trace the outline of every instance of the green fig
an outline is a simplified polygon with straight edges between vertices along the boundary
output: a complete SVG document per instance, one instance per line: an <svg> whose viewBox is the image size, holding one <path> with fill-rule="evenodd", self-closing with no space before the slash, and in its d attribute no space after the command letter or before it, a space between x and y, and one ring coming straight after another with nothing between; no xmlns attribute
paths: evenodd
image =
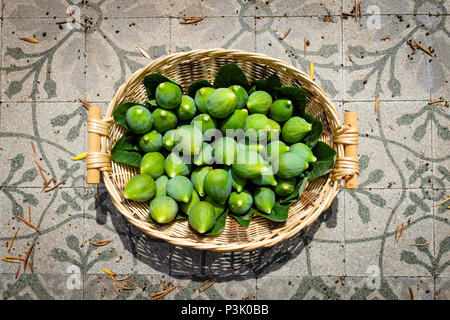
<svg viewBox="0 0 450 320"><path fill-rule="evenodd" d="M179 106L177 109L177 115L180 120L186 121L191 120L195 116L197 109L196 110L194 99L187 95L183 95Z"/></svg>
<svg viewBox="0 0 450 320"><path fill-rule="evenodd" d="M225 170L228 171L231 177L232 181L232 189L236 190L238 192L242 192L247 182L247 179L239 176L235 173L234 172L230 167L226 167Z"/></svg>
<svg viewBox="0 0 450 320"><path fill-rule="evenodd" d="M272 98L270 94L264 91L254 91L253 93L249 95L247 102L247 107L250 113L253 114L257 113L260 114L267 114L271 106L272 102Z"/></svg>
<svg viewBox="0 0 450 320"><path fill-rule="evenodd" d="M233 85L228 88L231 90L235 93L237 100L237 104L236 109L241 109L246 105L248 98L248 94L246 90L241 86L237 85Z"/></svg>
<svg viewBox="0 0 450 320"><path fill-rule="evenodd" d="M211 145L206 142L203 142L201 152L195 155L194 156L193 163L197 166L209 165L213 163L214 161L212 154L212 149Z"/></svg>
<svg viewBox="0 0 450 320"><path fill-rule="evenodd" d="M274 189L275 194L282 197L290 195L294 190L296 182L296 178L292 178L286 180L280 179L278 182L278 184Z"/></svg>
<svg viewBox="0 0 450 320"><path fill-rule="evenodd" d="M222 204L226 201L228 197L231 192L232 186L232 181L230 176L228 172L223 169L214 169L209 171L205 177L204 184L204 189L205 193L215 200Z"/></svg>
<svg viewBox="0 0 450 320"><path fill-rule="evenodd" d="M154 179L156 179L163 175L165 171L164 164L165 159L163 155L161 153L157 152L147 152L143 157L141 161L140 168L141 173L147 174L149 175Z"/></svg>
<svg viewBox="0 0 450 320"><path fill-rule="evenodd" d="M185 126L178 127L174 135L175 140L179 142L177 144L174 149L183 153L181 154L188 155L195 155L200 153L202 147L203 137L202 133L200 129L193 125L183 125Z"/></svg>
<svg viewBox="0 0 450 320"><path fill-rule="evenodd" d="M204 134L207 130L212 129L216 129L216 124L215 120L208 114L204 113L199 115L192 119L191 124L201 129L202 133Z"/></svg>
<svg viewBox="0 0 450 320"><path fill-rule="evenodd" d="M270 108L270 117L274 120L278 122L284 122L291 118L293 114L293 105L291 101L292 100L284 99L276 99L272 104Z"/></svg>
<svg viewBox="0 0 450 320"><path fill-rule="evenodd" d="M164 162L164 165L165 171L168 177L172 178L178 175L186 176L190 174L191 168L191 164L189 164L185 163L181 157L180 157L175 153L170 153L166 158Z"/></svg>
<svg viewBox="0 0 450 320"><path fill-rule="evenodd" d="M213 206L209 203L205 201L200 201L191 207L188 214L190 226L199 233L203 234L207 232L212 229L215 223L215 219L216 219Z"/></svg>
<svg viewBox="0 0 450 320"><path fill-rule="evenodd" d="M223 135L227 135L227 130L232 130L231 134L232 132L233 134L235 130L242 129L244 128L245 119L247 118L248 114L248 110L246 109L237 109L239 110L235 110L231 116L222 121L221 126L221 130Z"/></svg>
<svg viewBox="0 0 450 320"><path fill-rule="evenodd" d="M278 140L280 135L281 130L281 126L275 121L271 119L270 118L268 122L270 127L268 130L267 141L269 142L273 140Z"/></svg>
<svg viewBox="0 0 450 320"><path fill-rule="evenodd" d="M215 89L211 87L203 87L196 91L195 98L194 98L197 109L202 113L206 113L207 111L207 100L211 94L215 91Z"/></svg>
<svg viewBox="0 0 450 320"><path fill-rule="evenodd" d="M295 116L285 122L281 130L281 134L282 138L285 142L289 144L293 144L298 142L312 130L312 124L308 123L305 119Z"/></svg>
<svg viewBox="0 0 450 320"><path fill-rule="evenodd" d="M168 151L172 151L173 147L178 143L175 139L176 129L172 129L170 130L169 130L163 135L162 144L164 148Z"/></svg>
<svg viewBox="0 0 450 320"><path fill-rule="evenodd" d="M235 140L231 138L227 137L222 137L217 140L214 145L212 149L212 154L215 160L215 163L218 164L232 165L235 161L237 153L237 144Z"/></svg>
<svg viewBox="0 0 450 320"><path fill-rule="evenodd" d="M273 174L272 169L270 166L269 169L265 174L260 174L260 175L256 177L251 179L251 182L256 185L261 186L275 186L278 184Z"/></svg>
<svg viewBox="0 0 450 320"><path fill-rule="evenodd" d="M222 119L227 117L233 113L237 105L237 101L236 94L231 90L227 88L218 88L208 97L207 104L207 112L212 116L219 119Z"/></svg>
<svg viewBox="0 0 450 320"><path fill-rule="evenodd" d="M145 134L139 138L139 148L144 152L153 152L158 151L161 149L162 145L162 141L163 139L161 134L155 130L153 130L150 132Z"/></svg>
<svg viewBox="0 0 450 320"><path fill-rule="evenodd" d="M259 175L264 173L268 171L270 166L268 164L262 157L259 153L244 148L238 150L238 154L236 158L236 162L232 164L232 169L235 174L243 178L249 179L258 177Z"/></svg>
<svg viewBox="0 0 450 320"><path fill-rule="evenodd" d="M244 122L244 127L245 135L255 143L258 139L261 142L266 140L268 137L268 133L272 128L272 124L269 119L265 115L256 113L257 114L252 114L247 117Z"/></svg>
<svg viewBox="0 0 450 320"><path fill-rule="evenodd" d="M277 176L283 179L290 179L295 177L299 175L308 168L308 162L304 161L301 157L296 154L292 152L285 152L279 156L278 162L276 161L274 166L278 167L277 168Z"/></svg>
<svg viewBox="0 0 450 320"><path fill-rule="evenodd" d="M255 205L258 209L264 213L269 214L270 214L275 203L275 195L274 191L269 188L265 187L262 187L257 189L255 193L253 198Z"/></svg>
<svg viewBox="0 0 450 320"><path fill-rule="evenodd" d="M176 218L178 211L178 205L175 200L168 196L161 196L156 198L151 201L150 206L149 214L152 220L162 224L168 223L172 221Z"/></svg>
<svg viewBox="0 0 450 320"><path fill-rule="evenodd" d="M167 195L166 192L166 187L169 180L169 179L166 175L162 175L155 181L156 185L156 193L155 198L160 196L164 196Z"/></svg>
<svg viewBox="0 0 450 320"><path fill-rule="evenodd" d="M240 193L236 192L231 193L229 198L228 205L231 211L236 214L241 215L242 215L248 212L252 206L253 202L253 198L252 195L247 191L245 190L241 192Z"/></svg>
<svg viewBox="0 0 450 320"><path fill-rule="evenodd" d="M190 199L187 203L181 202L179 204L179 209L184 213L187 215L188 215L190 208L197 203L201 201L201 200L198 194L195 190L193 190L192 195Z"/></svg>
<svg viewBox="0 0 450 320"><path fill-rule="evenodd" d="M154 197L156 192L156 185L154 180L151 176L144 174L137 174L130 179L126 185L124 191L124 195L125 199L136 201L140 202L147 201Z"/></svg>
<svg viewBox="0 0 450 320"><path fill-rule="evenodd" d="M154 129L162 134L163 134L172 129L176 128L177 124L178 121L176 116L175 113L169 110L165 110L160 108L156 108L152 113L154 125Z"/></svg>
<svg viewBox="0 0 450 320"><path fill-rule="evenodd" d="M171 178L167 184L166 188L166 192L168 196L169 196L178 202L188 203L192 195L193 189L192 183L187 177L183 176L176 176Z"/></svg>
<svg viewBox="0 0 450 320"><path fill-rule="evenodd" d="M255 151L259 153L260 155L265 156L266 154L266 147L264 144L260 143L252 143L249 141L245 141L245 139L242 140L238 142L238 149L243 148L248 151Z"/></svg>
<svg viewBox="0 0 450 320"><path fill-rule="evenodd" d="M168 109L173 109L179 106L181 102L182 98L182 92L179 86L171 82L162 82L157 86L155 94L155 98L158 105L163 108Z"/></svg>
<svg viewBox="0 0 450 320"><path fill-rule="evenodd" d="M204 201L205 201L211 204L213 207L215 215L216 218L220 216L224 211L226 207L226 204L222 204L220 203L208 196L205 196Z"/></svg>
<svg viewBox="0 0 450 320"><path fill-rule="evenodd" d="M266 154L268 159L272 160L271 161L278 159L279 155L281 154L289 151L290 147L280 140L276 140L271 142L267 145Z"/></svg>
<svg viewBox="0 0 450 320"><path fill-rule="evenodd" d="M153 123L153 117L151 112L145 107L140 105L136 105L128 109L125 116L128 127L130 131L136 134L144 134L148 132L152 129Z"/></svg>
<svg viewBox="0 0 450 320"><path fill-rule="evenodd" d="M306 144L300 143L296 143L290 146L290 151L298 155L305 161L311 163L313 163L317 161L317 159L314 155L312 151Z"/></svg>
<svg viewBox="0 0 450 320"><path fill-rule="evenodd" d="M205 195L204 188L204 181L206 176L212 169L213 168L209 166L206 166L202 167L198 167L194 169L191 175L191 181L196 191L198 192L199 196L203 197Z"/></svg>

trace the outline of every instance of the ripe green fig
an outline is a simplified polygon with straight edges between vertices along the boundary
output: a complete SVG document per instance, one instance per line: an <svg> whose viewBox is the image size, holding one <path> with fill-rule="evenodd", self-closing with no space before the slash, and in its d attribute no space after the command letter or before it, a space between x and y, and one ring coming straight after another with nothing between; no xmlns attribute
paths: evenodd
<svg viewBox="0 0 450 320"><path fill-rule="evenodd" d="M213 206L208 202L204 201L200 201L192 206L189 211L188 216L190 226L199 233L203 234L207 232L212 229L215 223L215 219L216 219Z"/></svg>
<svg viewBox="0 0 450 320"><path fill-rule="evenodd" d="M165 157L160 153L158 152L147 152L143 157L141 161L140 168L141 173L147 174L149 175L154 179L156 179L163 175L165 171L164 166Z"/></svg>
<svg viewBox="0 0 450 320"><path fill-rule="evenodd" d="M269 214L270 214L275 203L275 194L272 189L266 187L262 187L257 189L255 193L253 198L255 205L258 209L264 213Z"/></svg>
<svg viewBox="0 0 450 320"><path fill-rule="evenodd" d="M163 139L161 134L155 130L153 130L150 132L145 134L139 138L139 148L144 152L155 152L160 150L162 146L162 139Z"/></svg>
<svg viewBox="0 0 450 320"><path fill-rule="evenodd" d="M166 190L166 194L178 202L188 203L192 196L193 188L191 181L187 177L183 176L175 176L167 182Z"/></svg>
<svg viewBox="0 0 450 320"><path fill-rule="evenodd" d="M151 112L145 107L140 105L136 105L128 109L126 113L126 120L128 127L130 131L136 134L144 134L148 132L152 129L153 123L153 117Z"/></svg>
<svg viewBox="0 0 450 320"><path fill-rule="evenodd" d="M237 100L236 95L233 91L227 88L218 88L208 97L207 104L207 112L212 116L218 119L222 119L227 117L233 113L236 108L237 104Z"/></svg>
<svg viewBox="0 0 450 320"><path fill-rule="evenodd" d="M155 196L156 190L156 185L154 179L150 175L144 174L137 174L130 179L126 185L124 191L124 195L125 199L141 202L147 201L151 199Z"/></svg>
<svg viewBox="0 0 450 320"><path fill-rule="evenodd" d="M178 205L175 200L168 196L161 196L156 198L151 201L150 206L149 214L151 218L158 223L163 224L171 222L175 219L178 212Z"/></svg>
<svg viewBox="0 0 450 320"><path fill-rule="evenodd" d="M235 192L231 193L229 198L228 205L231 211L236 214L241 215L247 213L250 209L253 203L253 198L249 191L243 190L245 191L239 192L241 193Z"/></svg>
<svg viewBox="0 0 450 320"><path fill-rule="evenodd" d="M264 91L255 91L249 95L247 102L247 107L250 113L253 114L257 113L260 114L267 114L271 106L272 102L272 98L270 94Z"/></svg>
<svg viewBox="0 0 450 320"><path fill-rule="evenodd" d="M168 109L173 109L179 106L181 102L182 98L182 92L179 86L171 82L162 82L157 86L155 94L155 98L158 105L163 108Z"/></svg>
<svg viewBox="0 0 450 320"><path fill-rule="evenodd" d="M232 187L232 181L230 176L228 172L223 169L214 169L209 171L205 177L204 184L204 189L205 193L215 200L222 204L226 202L231 191Z"/></svg>

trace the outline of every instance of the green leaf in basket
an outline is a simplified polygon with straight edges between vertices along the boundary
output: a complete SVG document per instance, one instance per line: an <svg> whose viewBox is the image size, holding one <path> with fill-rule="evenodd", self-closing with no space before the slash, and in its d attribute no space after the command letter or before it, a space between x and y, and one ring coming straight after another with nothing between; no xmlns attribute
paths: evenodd
<svg viewBox="0 0 450 320"><path fill-rule="evenodd" d="M251 87L245 75L241 69L237 65L233 63L229 63L221 67L218 72L215 78L214 83L214 88L227 88L233 85L239 85L247 90Z"/></svg>
<svg viewBox="0 0 450 320"><path fill-rule="evenodd" d="M114 109L113 116L115 122L128 129L128 126L126 120L126 114L129 108L136 105L141 105L141 104L133 102L127 102L121 104Z"/></svg>
<svg viewBox="0 0 450 320"><path fill-rule="evenodd" d="M228 214L228 210L225 210L224 212L219 215L216 219L216 221L212 230L206 233L206 235L215 235L219 234L224 230L226 222L226 219Z"/></svg>
<svg viewBox="0 0 450 320"><path fill-rule="evenodd" d="M306 177L301 177L294 188L293 192L289 195L279 200L280 204L290 204L298 201L300 198L309 179L305 176Z"/></svg>
<svg viewBox="0 0 450 320"><path fill-rule="evenodd" d="M313 154L316 156L317 160L315 163L311 163L311 169L306 172L306 176L309 179L313 179L324 175L330 171L334 166L336 158L336 151L327 144L323 142L319 141L312 150Z"/></svg>
<svg viewBox="0 0 450 320"><path fill-rule="evenodd" d="M136 167L140 167L141 159L142 161L142 156L139 152L137 145L137 136L124 134L115 144L111 150L111 158L116 162L125 164Z"/></svg>
<svg viewBox="0 0 450 320"><path fill-rule="evenodd" d="M281 87L279 88L273 88L277 95L277 99L283 98L291 100L294 106L294 115L298 115L304 117L307 100L306 92L304 89L297 87Z"/></svg>
<svg viewBox="0 0 450 320"><path fill-rule="evenodd" d="M162 75L157 73L153 73L155 74L150 74L145 76L144 79L144 86L146 90L148 97L150 100L155 99L155 95L156 89L159 84L163 82L171 82L179 86L182 91L183 89L181 85Z"/></svg>
<svg viewBox="0 0 450 320"><path fill-rule="evenodd" d="M253 217L256 213L257 212L255 209L251 208L245 215L238 215L230 213L229 215L237 221L242 227L247 228L249 225Z"/></svg>
<svg viewBox="0 0 450 320"><path fill-rule="evenodd" d="M307 145L310 149L314 148L314 147L318 141L323 131L323 125L322 121L319 120L306 113L305 113L303 117L307 122L312 124L312 128L310 132L303 138L303 143Z"/></svg>
<svg viewBox="0 0 450 320"><path fill-rule="evenodd" d="M276 222L284 222L287 220L289 211L290 205L283 205L279 203L281 202L276 202L272 209L271 213L269 214L262 213L259 211L256 212L256 215L258 215L273 221Z"/></svg>
<svg viewBox="0 0 450 320"><path fill-rule="evenodd" d="M277 96L277 92L276 92L275 88L282 87L282 84L280 79L277 74L273 74L268 77L268 78L260 80L256 80L254 83L255 87L255 90L261 91L260 90L268 92L272 96L273 100L275 100Z"/></svg>
<svg viewBox="0 0 450 320"><path fill-rule="evenodd" d="M189 85L188 90L188 95L193 98L195 98L195 95L198 90L204 87L213 87L213 86L209 81L205 80L198 80Z"/></svg>

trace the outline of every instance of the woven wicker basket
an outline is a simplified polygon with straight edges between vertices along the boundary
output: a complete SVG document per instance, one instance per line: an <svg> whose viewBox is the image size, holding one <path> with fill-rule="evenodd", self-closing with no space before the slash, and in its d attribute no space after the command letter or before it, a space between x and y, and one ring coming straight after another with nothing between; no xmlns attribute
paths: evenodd
<svg viewBox="0 0 450 320"><path fill-rule="evenodd" d="M358 176L358 161L353 148L353 158L346 155L346 147L355 148L358 143L357 126L341 124L338 112L323 90L307 75L285 62L264 55L235 50L213 49L211 50L198 50L161 57L133 74L118 90L109 105L106 116L102 118L98 107L89 108L88 135L89 142L86 163L88 174L88 183L100 183L100 170L103 174L104 182L115 206L132 224L150 236L162 239L177 245L222 252L254 250L258 248L271 246L294 235L315 221L320 214L330 206L339 189L342 179L351 179ZM309 182L299 201L291 206L287 221L283 223L276 223L262 217L254 217L248 228L244 228L228 216L224 231L216 236L200 236L189 227L187 220L181 220L165 225L157 225L147 221L149 207L148 203L141 203L125 200L122 195L125 185L133 175L137 174L139 169L111 161L109 150L126 130L112 121L113 110L120 104L128 101L144 103L147 97L143 82L144 75L155 73L160 73L178 82L185 88L191 83L200 79L206 79L212 81L221 66L231 62L236 63L246 75L249 81L266 78L275 72L281 79L283 86L297 86L306 89L308 97L307 112L324 123L324 130L320 139L334 148L338 152L335 167L331 173Z"/></svg>

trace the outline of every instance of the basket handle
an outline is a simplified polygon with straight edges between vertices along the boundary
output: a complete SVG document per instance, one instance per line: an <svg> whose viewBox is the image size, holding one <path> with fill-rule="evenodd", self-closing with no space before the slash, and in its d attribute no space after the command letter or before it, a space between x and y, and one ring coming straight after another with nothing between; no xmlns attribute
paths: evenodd
<svg viewBox="0 0 450 320"><path fill-rule="evenodd" d="M358 187L359 164L358 157L358 145L359 141L358 136L358 121L357 112L346 110L344 114L344 124L334 129L335 142L344 145L344 157L337 157L335 168L333 169L331 178L334 180L344 178L345 182L345 189L354 189Z"/></svg>
<svg viewBox="0 0 450 320"><path fill-rule="evenodd" d="M89 105L88 122L87 126L88 138L88 150L86 158L86 167L87 173L86 182L89 184L100 184L100 172L105 171L112 171L111 166L111 155L106 150L106 144L101 142L105 137L109 136L109 133L112 122L112 118L102 118L101 113L101 107Z"/></svg>

